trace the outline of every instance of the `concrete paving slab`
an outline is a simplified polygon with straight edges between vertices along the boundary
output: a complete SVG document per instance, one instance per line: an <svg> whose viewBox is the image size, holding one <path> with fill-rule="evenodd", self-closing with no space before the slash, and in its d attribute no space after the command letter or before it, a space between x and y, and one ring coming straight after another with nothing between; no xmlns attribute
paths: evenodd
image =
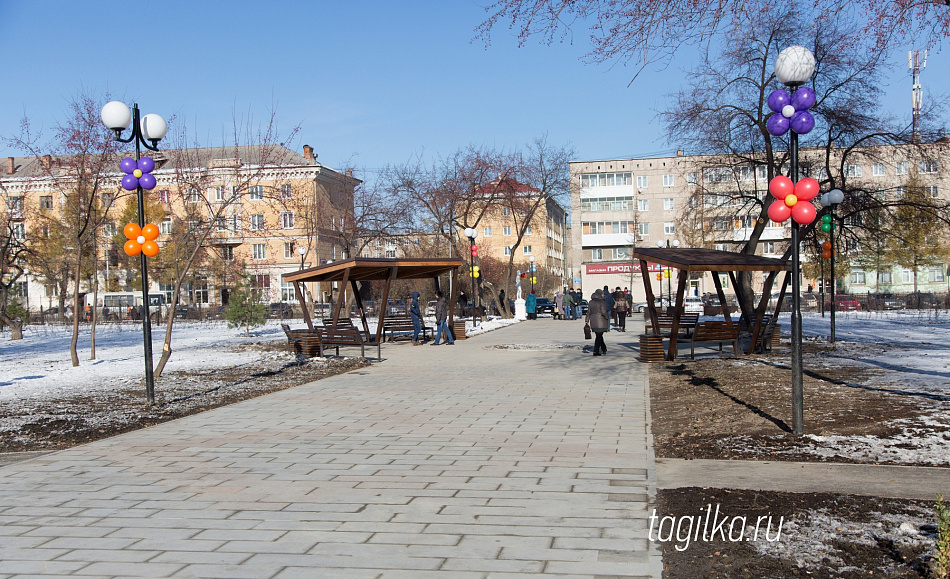
<svg viewBox="0 0 950 579"><path fill-rule="evenodd" d="M38 456L0 468L0 520L6 521L3 535L17 539L5 547L0 575L67 576L73 575L170 577L195 574L224 577L445 577L564 576L661 577L660 551L645 540L649 502L655 493L646 368L636 361L637 333L607 335L608 356L597 358L583 352L582 322L539 319L470 338L453 346L385 345L383 362L342 375L76 448Z"/></svg>

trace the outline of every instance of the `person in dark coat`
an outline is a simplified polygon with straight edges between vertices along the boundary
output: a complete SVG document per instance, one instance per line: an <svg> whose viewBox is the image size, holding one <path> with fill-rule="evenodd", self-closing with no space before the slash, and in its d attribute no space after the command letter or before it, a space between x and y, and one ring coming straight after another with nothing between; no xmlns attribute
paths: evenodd
<svg viewBox="0 0 950 579"><path fill-rule="evenodd" d="M593 355L598 356L606 354L607 350L604 342L603 334L609 330L609 311L603 294L603 290L598 289L592 295L588 305L588 312L586 320L595 336L594 349Z"/></svg>
<svg viewBox="0 0 950 579"><path fill-rule="evenodd" d="M615 328L617 325L616 315L613 313L614 308L614 298L607 285L604 285L603 292L604 298L608 308L609 316Z"/></svg>
<svg viewBox="0 0 950 579"><path fill-rule="evenodd" d="M447 345L454 345L454 339L448 325L447 316L448 318L448 305L441 290L436 291L437 301L435 308L436 323L435 334L435 339L432 345L436 346L440 344L443 331L445 332Z"/></svg>
<svg viewBox="0 0 950 579"><path fill-rule="evenodd" d="M527 319L532 320L537 319L536 311L536 307L537 299L534 291L532 290L525 300Z"/></svg>
<svg viewBox="0 0 950 579"><path fill-rule="evenodd" d="M421 345L418 339L421 331L422 331L421 312L419 305L419 298L421 294L414 290L411 294L411 303L409 309L409 314L414 326L412 337L412 341L413 345Z"/></svg>
<svg viewBox="0 0 950 579"><path fill-rule="evenodd" d="M613 312L616 319L619 331L625 332L625 322L629 308L629 304L627 296L618 286L613 295L614 299Z"/></svg>

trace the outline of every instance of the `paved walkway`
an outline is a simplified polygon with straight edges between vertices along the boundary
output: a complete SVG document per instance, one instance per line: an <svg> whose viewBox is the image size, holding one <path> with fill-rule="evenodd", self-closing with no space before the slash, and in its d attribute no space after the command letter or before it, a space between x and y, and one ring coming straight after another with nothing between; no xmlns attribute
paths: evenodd
<svg viewBox="0 0 950 579"><path fill-rule="evenodd" d="M660 551L645 538L649 503L656 489L646 390L647 372L632 352L638 333L608 335L609 355L598 359L566 345L582 345L581 323L544 319L509 327L448 346L384 346L384 362L364 369L65 451L56 452L0 468L0 578L30 576L291 578L377 578L660 577ZM537 346L532 349L495 348L510 344Z"/></svg>

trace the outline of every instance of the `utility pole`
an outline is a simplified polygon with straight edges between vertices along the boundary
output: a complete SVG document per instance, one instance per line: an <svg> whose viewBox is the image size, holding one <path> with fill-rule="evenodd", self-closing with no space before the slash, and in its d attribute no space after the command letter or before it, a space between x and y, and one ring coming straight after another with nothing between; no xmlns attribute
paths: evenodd
<svg viewBox="0 0 950 579"><path fill-rule="evenodd" d="M912 73L912 110L913 114L912 135L912 141L916 143L920 141L920 114L922 106L922 87L920 81L921 70L926 67L927 54L928 50L916 50L908 52L908 67Z"/></svg>

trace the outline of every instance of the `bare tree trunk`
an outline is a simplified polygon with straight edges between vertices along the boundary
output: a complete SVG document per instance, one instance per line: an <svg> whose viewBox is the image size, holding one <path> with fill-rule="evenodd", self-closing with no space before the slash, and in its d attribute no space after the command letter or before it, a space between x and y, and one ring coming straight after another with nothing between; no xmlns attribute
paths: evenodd
<svg viewBox="0 0 950 579"><path fill-rule="evenodd" d="M98 256L97 245L94 241L93 248L94 271L93 286L93 296L91 310L92 315L90 341L90 360L96 360L96 337L97 315L96 309L98 292Z"/></svg>
<svg viewBox="0 0 950 579"><path fill-rule="evenodd" d="M80 364L77 349L78 340L79 320L82 311L79 302L79 292L81 277L81 265L82 247L81 240L77 239L76 259L74 279L73 302L73 327L72 336L70 344L70 353L73 367L78 367Z"/></svg>

